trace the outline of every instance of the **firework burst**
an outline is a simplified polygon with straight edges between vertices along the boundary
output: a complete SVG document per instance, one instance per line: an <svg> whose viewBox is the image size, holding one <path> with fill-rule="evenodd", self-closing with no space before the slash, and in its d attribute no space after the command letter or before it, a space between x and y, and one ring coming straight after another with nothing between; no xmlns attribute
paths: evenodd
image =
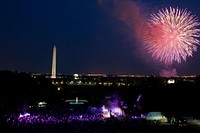
<svg viewBox="0 0 200 133"><path fill-rule="evenodd" d="M198 29L199 23L197 18L195 15L191 15L191 12L189 12L185 9L181 9L175 8L170 7L169 9L164 9L160 10L157 14L151 14L151 18L148 22L147 27L147 29L144 34L144 41L146 45L145 47L152 56L153 57L160 61L165 63L166 64L170 65L174 62L181 63L183 59L185 62L187 57L192 57L193 52L198 50L197 49L197 45L198 46L200 42L197 37L200 37L200 29Z"/></svg>

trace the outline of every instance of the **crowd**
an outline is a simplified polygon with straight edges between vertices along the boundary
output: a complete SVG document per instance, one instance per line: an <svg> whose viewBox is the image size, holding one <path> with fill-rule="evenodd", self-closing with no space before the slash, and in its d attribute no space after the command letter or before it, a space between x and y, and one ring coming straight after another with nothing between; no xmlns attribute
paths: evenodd
<svg viewBox="0 0 200 133"><path fill-rule="evenodd" d="M119 116L111 115L110 111L110 117L106 117L102 112L94 111L90 109L85 112L83 108L79 108L72 110L68 110L61 108L55 107L57 108L44 108L40 110L28 110L24 113L17 112L13 113L9 112L1 116L0 121L0 133L8 133L6 132L13 133L119 133L123 132L130 133L134 132L135 133L142 133L151 132L158 133L163 132L161 133L180 131L178 130L186 131L187 127L183 127L179 128L179 126L173 124L164 126L156 126L157 124L147 122L143 119L130 116L126 115Z"/></svg>
<svg viewBox="0 0 200 133"><path fill-rule="evenodd" d="M115 118L104 118L103 115L99 114L87 114L89 113L81 114L76 113L72 114L55 115L47 114L30 114L26 113L24 114L18 114L4 115L3 118L4 124L2 128L3 129L2 131L10 132L25 133L70 133L85 132L100 133L121 132L126 128L131 129L132 125L130 120L121 119Z"/></svg>

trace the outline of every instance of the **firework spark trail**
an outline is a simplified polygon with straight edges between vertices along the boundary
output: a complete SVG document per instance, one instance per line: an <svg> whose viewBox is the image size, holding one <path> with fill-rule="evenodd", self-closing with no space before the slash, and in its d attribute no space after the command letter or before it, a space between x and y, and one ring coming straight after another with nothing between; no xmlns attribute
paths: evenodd
<svg viewBox="0 0 200 133"><path fill-rule="evenodd" d="M197 17L196 17L186 10L175 8L170 7L169 9L164 9L160 10L157 14L151 14L151 18L148 22L148 29L145 31L144 36L144 41L146 45L145 49L146 48L148 52L152 54L152 57L154 57L158 60L165 63L165 64L170 65L174 62L181 63L183 59L185 62L187 57L192 57L193 52L198 50L197 49L197 45L198 46L200 42L197 37L200 37L200 29L197 28L200 24L198 21Z"/></svg>

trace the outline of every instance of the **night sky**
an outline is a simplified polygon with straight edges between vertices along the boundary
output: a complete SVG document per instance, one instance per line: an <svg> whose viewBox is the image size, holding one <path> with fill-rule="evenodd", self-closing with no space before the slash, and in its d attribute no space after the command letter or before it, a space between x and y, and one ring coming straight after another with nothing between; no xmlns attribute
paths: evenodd
<svg viewBox="0 0 200 133"><path fill-rule="evenodd" d="M138 18L131 18L125 22L118 16L121 12L130 13L135 11L137 9L131 9L136 7L147 20L151 13L156 12L162 8L171 6L185 9L186 8L199 18L200 18L200 0L123 0L130 5L124 5L120 1L121 5L114 6L110 3L120 0L109 0L105 3L104 0L18 0L0 0L0 70L14 70L26 72L51 73L51 67L53 46L56 45L57 49L57 72L62 74L87 73L123 74L134 74L159 75L166 67L161 63L152 59L150 55L143 51L142 45L138 38L135 34L131 25L139 26L138 22ZM175 64L169 69L178 75L196 75L200 74L200 47L198 47L198 51L193 53L193 58L187 58L187 61L180 64ZM116 13L117 8L122 8L119 6L126 7L120 10ZM133 6L129 3L133 3Z"/></svg>

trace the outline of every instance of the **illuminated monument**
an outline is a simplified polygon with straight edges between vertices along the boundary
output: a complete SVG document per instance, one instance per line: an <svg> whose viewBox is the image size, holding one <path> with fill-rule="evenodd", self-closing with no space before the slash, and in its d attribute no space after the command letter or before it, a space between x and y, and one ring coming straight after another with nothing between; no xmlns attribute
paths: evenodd
<svg viewBox="0 0 200 133"><path fill-rule="evenodd" d="M53 52L52 65L52 74L51 78L56 78L56 46L54 44Z"/></svg>

